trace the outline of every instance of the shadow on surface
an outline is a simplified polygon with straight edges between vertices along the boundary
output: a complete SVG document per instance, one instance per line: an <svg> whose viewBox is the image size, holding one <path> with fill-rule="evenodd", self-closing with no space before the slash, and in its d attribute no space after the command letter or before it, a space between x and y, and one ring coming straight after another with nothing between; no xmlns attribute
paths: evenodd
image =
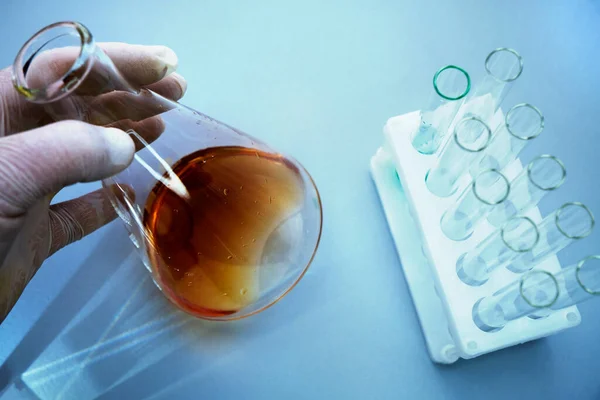
<svg viewBox="0 0 600 400"><path fill-rule="evenodd" d="M169 337L162 341L156 340L152 344L170 347L168 351L158 353L155 349L151 349L155 356L142 362L134 372L126 374L119 381L103 390L99 398L105 399L124 398L147 398L164 395L168 398L176 398L177 389L181 386L219 369L219 365L224 364L241 353L252 353L249 349L257 343L265 341L269 336L276 335L283 329L292 329L292 325L309 315L310 311L325 304L319 295L310 296L306 293L325 293L323 280L314 278L314 271L309 271L299 285L278 304L250 318L228 322L217 322L205 321L185 316L185 322L181 326L169 333ZM223 377L226 382L230 377Z"/></svg>
<svg viewBox="0 0 600 400"><path fill-rule="evenodd" d="M131 243L124 234L123 228L113 223L107 230L99 244L69 281L64 288L18 345L0 369L0 392L4 389L35 361L38 356L44 351L68 324L72 321L82 308L94 295L100 286L115 272L131 252Z"/></svg>
<svg viewBox="0 0 600 400"><path fill-rule="evenodd" d="M3 381L9 383L17 379L41 399L85 399L103 396L110 398L143 398L168 389L179 382L203 373L227 356L292 323L307 310L318 307L318 296L300 298L292 295L285 296L286 307L275 307L249 319L231 322L212 322L199 320L181 312L171 305L156 287L125 235L113 229L108 231L104 238L25 337L1 368ZM298 287L308 286L311 291L324 292L311 286L324 284L318 279L311 279L312 274L310 270Z"/></svg>

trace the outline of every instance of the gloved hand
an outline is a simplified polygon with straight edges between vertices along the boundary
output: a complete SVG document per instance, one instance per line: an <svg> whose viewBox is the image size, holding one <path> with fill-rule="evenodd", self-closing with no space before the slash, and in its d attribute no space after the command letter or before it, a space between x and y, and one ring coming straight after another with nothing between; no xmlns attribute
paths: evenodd
<svg viewBox="0 0 600 400"><path fill-rule="evenodd" d="M108 125L116 121L71 121L53 122L42 106L27 102L14 88L11 79L11 72L8 68L0 71L0 323L5 318L45 259L63 247L91 233L117 217L103 190L95 191L79 198L50 206L52 198L59 190L74 183L96 181L113 175L125 169L132 161L135 150L134 143L127 133L119 129L93 125L89 122ZM178 64L174 51L162 46L143 46L118 43L101 43L97 45L104 50L131 85L147 88L172 100L179 100L183 95L187 86L184 78L173 72ZM156 119L148 118L152 129L157 129ZM54 60L47 66L60 65L61 60Z"/></svg>

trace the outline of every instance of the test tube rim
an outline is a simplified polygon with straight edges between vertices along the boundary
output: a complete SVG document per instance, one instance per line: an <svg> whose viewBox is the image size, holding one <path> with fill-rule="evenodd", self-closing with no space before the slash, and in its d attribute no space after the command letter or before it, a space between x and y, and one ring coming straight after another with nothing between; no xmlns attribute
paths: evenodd
<svg viewBox="0 0 600 400"><path fill-rule="evenodd" d="M558 189L565 182L567 173L566 168L563 162L555 156L547 154L543 154L535 158L528 164L527 168L527 172L529 180L534 186L543 191L552 191ZM532 168L534 163L541 159L551 159L556 162L560 167L562 171L562 177L559 183L552 187L546 188L539 185L532 179Z"/></svg>
<svg viewBox="0 0 600 400"><path fill-rule="evenodd" d="M516 81L522 73L524 64L521 55L515 50L511 48L505 47L501 47L495 49L489 53L485 60L485 69L488 74L489 75L498 81L506 83ZM488 63L493 55L502 51L506 51L511 53L517 57L519 64L519 70L516 76L512 77L508 79L501 79L497 77L489 70Z"/></svg>
<svg viewBox="0 0 600 400"><path fill-rule="evenodd" d="M517 139L526 141L534 139L540 135L544 128L545 124L545 119L543 114L540 109L535 106L528 103L520 103L510 108L507 112L504 119L504 123L509 134ZM523 136L515 134L511 129L509 122L508 124L509 115L513 112L524 107L532 110L539 115L540 119L540 124L538 130L533 134L529 136Z"/></svg>
<svg viewBox="0 0 600 400"><path fill-rule="evenodd" d="M578 202L567 202L560 207L557 211L555 215L555 224L558 230L566 237L570 239L582 239L590 235L595 225L595 219L590 209L582 203ZM565 231L561 227L559 221L560 215L565 208L570 206L575 206L583 208L588 214L591 220L590 227L584 234L580 235L570 235Z"/></svg>
<svg viewBox="0 0 600 400"><path fill-rule="evenodd" d="M532 307L541 309L550 307L558 300L560 292L558 281L554 275L548 271L535 269L524 274L519 281L519 291L523 299ZM523 291L524 289L524 283L527 278L537 274L543 274L549 277L554 284L556 289L556 293L552 300L549 304L545 305L537 305L529 301L529 299L525 295Z"/></svg>
<svg viewBox="0 0 600 400"><path fill-rule="evenodd" d="M439 96L446 100L453 101L463 99L470 91L471 86L471 82L470 75L464 69L454 65L448 65L441 68L434 74L433 81L433 85L434 89ZM443 94L439 89L437 85L437 80L440 75L445 71L450 69L457 70L464 74L467 80L466 90L458 97L449 97Z"/></svg>
<svg viewBox="0 0 600 400"><path fill-rule="evenodd" d="M512 250L518 253L525 253L532 250L536 246L539 241L540 237L539 231L535 222L531 218L524 216L518 216L508 220L501 229L501 237L505 245ZM535 231L536 237L534 242L531 247L531 248L523 250L524 249L515 249L506 241L504 236L505 228L511 221L518 220L525 220L529 222Z"/></svg>
<svg viewBox="0 0 600 400"><path fill-rule="evenodd" d="M596 291L591 289L585 285L579 275L581 270L587 261L594 259L599 260L600 260L600 255L593 255L585 258L579 261L576 268L576 278L578 283L581 287L584 290L588 293L592 295L596 296L600 295L600 290Z"/></svg>
<svg viewBox="0 0 600 400"><path fill-rule="evenodd" d="M495 169L488 169L483 171L473 180L472 185L473 193L478 200L483 202L484 204L492 206L500 204L507 199L510 193L510 183L506 177L499 170ZM476 184L478 179L483 175L490 172L498 174L506 184L506 193L499 201L491 203L483 199L478 195L477 190L477 186Z"/></svg>
<svg viewBox="0 0 600 400"><path fill-rule="evenodd" d="M461 149L466 151L470 153L478 153L486 149L489 144L491 140L492 134L491 130L487 124L481 119L477 117L472 116L470 117L466 117L457 122L454 128L453 135L454 141ZM462 124L470 120L477 121L483 125L487 134L487 139L482 147L474 150L466 147L461 144L458 138L457 128Z"/></svg>

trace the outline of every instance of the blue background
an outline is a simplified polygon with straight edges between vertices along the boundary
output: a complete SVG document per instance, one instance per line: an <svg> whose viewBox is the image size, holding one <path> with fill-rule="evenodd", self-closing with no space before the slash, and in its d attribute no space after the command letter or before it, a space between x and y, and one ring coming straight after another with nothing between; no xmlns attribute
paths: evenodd
<svg viewBox="0 0 600 400"><path fill-rule="evenodd" d="M145 366L145 373L131 378L135 385L121 385L119 395L130 397L232 399L250 398L499 399L511 398L600 399L600 300L581 304L582 325L558 335L449 366L439 366L430 362L405 282L369 172L369 160L382 142L382 126L389 117L417 109L426 102L432 74L440 66L451 63L466 67L475 82L484 75L483 60L490 50L503 46L516 48L525 60L524 72L505 101L505 107L524 101L537 105L546 116L546 130L522 155L525 162L541 152L561 157L569 170L566 185L540 204L545 215L566 201L582 201L600 217L600 137L600 3L596 0L544 1L385 1L381 0L223 1L60 1L2 0L0 7L0 65L9 65L26 38L45 25L60 20L78 20L87 25L97 40L168 45L176 51L189 86L183 103L258 137L301 161L314 177L322 195L325 219L322 243L310 273L282 302L217 339L231 350L225 355L216 350L162 382L165 372L182 368L172 356L167 364ZM14 375L23 372L29 360L46 347L53 320L64 323L49 306L78 274L105 268L111 259L105 246L111 246L111 254L129 254L131 246L117 225L104 229L55 255L44 265L0 330L0 360ZM598 228L595 233L560 253L561 262L568 264L600 251ZM79 195L99 185L77 185L61 193L61 199ZM196 346L219 347L200 338ZM27 349L17 344L29 333ZM42 319L49 329L39 328Z"/></svg>

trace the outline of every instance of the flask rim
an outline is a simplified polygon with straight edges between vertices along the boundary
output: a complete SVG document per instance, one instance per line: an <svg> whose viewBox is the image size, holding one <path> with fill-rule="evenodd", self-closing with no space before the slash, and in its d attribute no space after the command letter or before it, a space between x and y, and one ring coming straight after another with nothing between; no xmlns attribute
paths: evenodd
<svg viewBox="0 0 600 400"><path fill-rule="evenodd" d="M89 72L93 63L93 55L95 44L93 38L89 30L82 23L70 21L63 21L46 26L33 35L19 50L12 67L12 79L15 89L29 101L36 103L46 103L58 100L67 96L74 91L85 78ZM33 88L28 85L26 78L26 74L31 62L40 52L46 46L53 41L67 35L71 35L79 38L79 51L68 71L55 81L40 88Z"/></svg>

